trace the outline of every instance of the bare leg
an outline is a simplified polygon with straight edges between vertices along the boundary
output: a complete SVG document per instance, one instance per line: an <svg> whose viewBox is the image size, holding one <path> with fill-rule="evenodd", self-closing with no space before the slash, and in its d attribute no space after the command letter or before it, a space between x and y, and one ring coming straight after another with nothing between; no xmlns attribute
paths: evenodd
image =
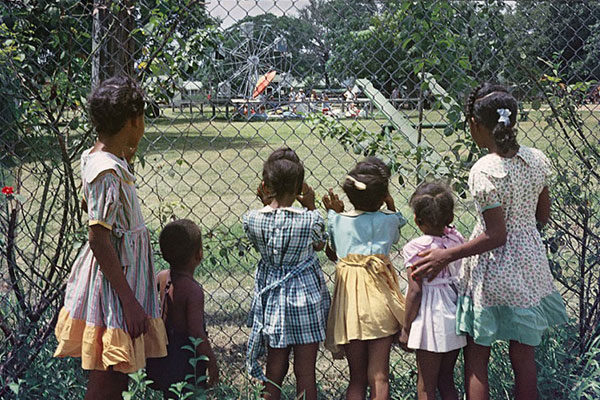
<svg viewBox="0 0 600 400"><path fill-rule="evenodd" d="M104 371L92 370L90 373L85 398L85 400L122 400L122 392L127 390L128 386L128 377L126 374L110 370Z"/></svg>
<svg viewBox="0 0 600 400"><path fill-rule="evenodd" d="M366 341L352 340L350 343L343 346L345 351L346 357L348 361L350 372L350 382L346 394L346 400L364 400L368 383L367 369L368 367L368 347Z"/></svg>
<svg viewBox="0 0 600 400"><path fill-rule="evenodd" d="M458 400L458 394L454 382L454 373L455 365L460 351L459 349L452 351L443 354L443 356L438 377L437 387L443 400Z"/></svg>
<svg viewBox="0 0 600 400"><path fill-rule="evenodd" d="M310 343L312 344L296 345L293 346L294 354L294 372L296 380L296 390L297 398L305 400L317 400L317 391L315 369L316 360L319 344L317 343Z"/></svg>
<svg viewBox="0 0 600 400"><path fill-rule="evenodd" d="M490 353L490 347L476 344L469 335L467 338L467 345L464 350L465 388L468 400L489 400L488 366Z"/></svg>
<svg viewBox="0 0 600 400"><path fill-rule="evenodd" d="M377 339L367 341L368 347L368 368L367 372L369 385L371 389L371 400L389 400L389 362L391 346L394 337L393 335L388 337Z"/></svg>
<svg viewBox="0 0 600 400"><path fill-rule="evenodd" d="M416 350L416 356L418 372L417 388L418 400L435 400L435 396L438 383L439 374L443 357L443 353L438 353L421 350Z"/></svg>
<svg viewBox="0 0 600 400"><path fill-rule="evenodd" d="M291 347L283 348L276 348L268 347L266 371L267 382L265 382L265 387L263 393L263 398L270 400L279 400L281 396L281 385L287 373L289 365L289 356Z"/></svg>
<svg viewBox="0 0 600 400"><path fill-rule="evenodd" d="M536 349L532 346L527 345L514 341L510 341L509 348L509 354L515 377L515 400L534 400L538 398L537 389L537 374L534 353Z"/></svg>

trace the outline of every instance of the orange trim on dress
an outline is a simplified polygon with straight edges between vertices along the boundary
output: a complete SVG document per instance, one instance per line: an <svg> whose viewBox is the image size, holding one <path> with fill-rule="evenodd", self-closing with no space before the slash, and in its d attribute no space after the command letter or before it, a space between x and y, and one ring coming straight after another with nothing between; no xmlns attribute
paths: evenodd
<svg viewBox="0 0 600 400"><path fill-rule="evenodd" d="M97 220L89 220L88 225L91 226L96 225L100 225L106 228L107 229L112 230L112 226L103 221Z"/></svg>
<svg viewBox="0 0 600 400"><path fill-rule="evenodd" d="M104 371L111 367L116 371L124 373L131 373L145 367L147 358L166 357L166 346L168 342L164 324L161 318L149 319L148 332L134 339L122 329L88 325L86 321L71 318L68 310L61 308L55 330L58 344L54 357L80 357L82 361L82 368L86 370L100 370Z"/></svg>

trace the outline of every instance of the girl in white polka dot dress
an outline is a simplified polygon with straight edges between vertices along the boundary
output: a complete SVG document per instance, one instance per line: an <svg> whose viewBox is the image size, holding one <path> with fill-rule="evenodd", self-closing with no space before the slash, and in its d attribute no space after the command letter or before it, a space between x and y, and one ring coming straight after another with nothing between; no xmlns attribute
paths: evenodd
<svg viewBox="0 0 600 400"><path fill-rule="evenodd" d="M515 399L537 399L535 350L546 328L567 322L565 305L554 285L544 246L535 223L547 224L550 213L550 201L548 188L551 166L545 155L539 150L518 145L516 138L517 101L503 86L484 84L473 91L469 98L467 112L471 134L477 145L489 149L489 154L478 160L470 171L469 186L479 214L479 218L469 241L453 248L428 250L420 254L423 258L414 263L413 277L434 276L452 261L467 257L463 262L457 312L457 334L467 334L467 345L464 351L465 365L465 388L468 399L489 399L487 370L491 344L497 340L508 340L510 357L515 377Z"/></svg>

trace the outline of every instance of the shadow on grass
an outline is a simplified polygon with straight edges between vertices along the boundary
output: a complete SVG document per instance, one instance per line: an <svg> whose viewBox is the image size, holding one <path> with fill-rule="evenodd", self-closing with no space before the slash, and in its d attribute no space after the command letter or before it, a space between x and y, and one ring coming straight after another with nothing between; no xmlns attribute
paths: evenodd
<svg viewBox="0 0 600 400"><path fill-rule="evenodd" d="M145 154L161 153L165 151L177 151L181 152L190 151L198 152L203 151L217 151L227 149L236 149L261 147L267 144L266 141L254 138L248 138L241 136L228 137L217 134L191 134L184 131L175 133L159 132L146 133L140 145L140 150Z"/></svg>

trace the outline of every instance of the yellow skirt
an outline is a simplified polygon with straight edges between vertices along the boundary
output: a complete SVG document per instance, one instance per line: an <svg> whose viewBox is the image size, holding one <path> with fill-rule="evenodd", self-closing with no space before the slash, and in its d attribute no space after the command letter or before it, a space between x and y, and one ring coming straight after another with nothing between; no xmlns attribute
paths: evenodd
<svg viewBox="0 0 600 400"><path fill-rule="evenodd" d="M383 255L363 255L349 254L338 262L336 269L335 285L334 294L328 318L327 331L325 347L332 352L334 358L344 358L342 345L347 344L352 340L371 340L390 336L395 334L399 331L404 320L405 300L399 288L398 276L388 257Z"/></svg>
<svg viewBox="0 0 600 400"><path fill-rule="evenodd" d="M54 357L81 357L82 368L86 370L106 370L111 366L115 372L132 373L146 366L146 358L166 357L167 338L164 324L161 318L150 319L147 333L133 339L128 333L121 329L87 325L86 321L71 318L68 311L64 308L60 311L55 330L58 344Z"/></svg>

